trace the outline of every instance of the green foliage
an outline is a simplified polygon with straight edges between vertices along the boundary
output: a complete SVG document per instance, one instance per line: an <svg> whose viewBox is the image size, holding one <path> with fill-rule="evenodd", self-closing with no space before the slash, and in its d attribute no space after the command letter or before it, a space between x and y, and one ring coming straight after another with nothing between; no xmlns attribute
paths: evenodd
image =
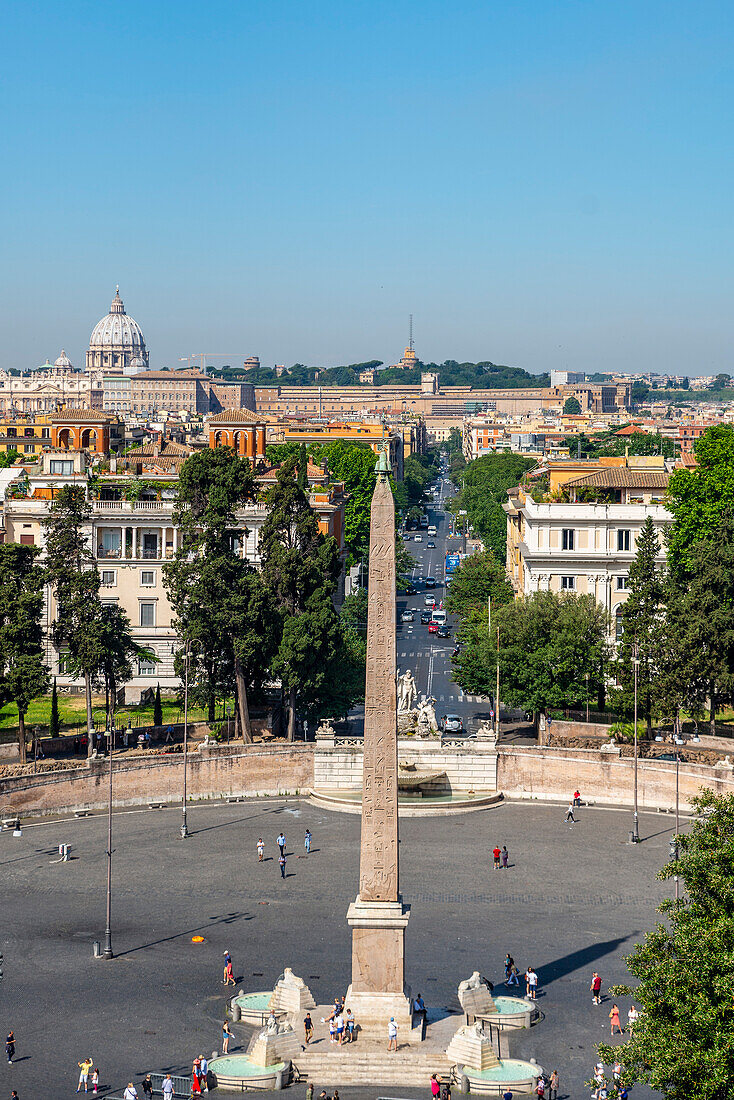
<svg viewBox="0 0 734 1100"><path fill-rule="evenodd" d="M466 693L488 695L494 692L497 657L496 628L500 629L500 698L504 703L537 711L580 704L587 696L587 672L589 694L599 693L603 687L605 671L610 655L607 637L608 617L605 611L592 597L542 591L505 604L492 612L492 638L488 637L486 617L475 616L462 625L458 635L464 646L453 662L455 680Z"/></svg>
<svg viewBox="0 0 734 1100"><path fill-rule="evenodd" d="M673 440L663 436L659 433L635 432L628 436L619 436L616 430L595 433L588 437L584 432L564 438L564 446L568 447L573 458L580 454L584 458L594 458L610 456L622 457L627 453L632 456L645 456L662 455L669 458L674 457L675 445Z"/></svg>
<svg viewBox="0 0 734 1100"><path fill-rule="evenodd" d="M153 726L162 726L162 704L160 687L160 683L158 683L156 689L153 714Z"/></svg>
<svg viewBox="0 0 734 1100"><path fill-rule="evenodd" d="M570 415L576 415L581 413L581 406L577 398L573 396L569 396L566 400L563 406L563 414Z"/></svg>
<svg viewBox="0 0 734 1100"><path fill-rule="evenodd" d="M659 907L665 923L658 923L625 961L637 985L610 989L611 995L630 994L642 1010L632 1036L618 1046L600 1045L599 1054L607 1063L620 1059L626 1084L646 1083L666 1100L728 1100L734 1075L734 1009L731 1002L734 973L734 797L705 792L694 800L695 814L689 832L678 836L678 858L659 871L658 878L667 882L676 873L682 886L682 901L667 900Z"/></svg>
<svg viewBox="0 0 734 1100"><path fill-rule="evenodd" d="M366 555L369 545L369 523L371 500L375 484L375 455L366 444L351 444L344 441L335 441L325 444L312 446L311 451L315 462L326 461L331 480L344 482L345 489L349 496L345 510L345 542L354 557L358 558Z"/></svg>
<svg viewBox="0 0 734 1100"><path fill-rule="evenodd" d="M634 382L631 388L631 401L636 404L646 401L651 390L648 385L638 380Z"/></svg>
<svg viewBox="0 0 734 1100"><path fill-rule="evenodd" d="M467 466L462 476L463 487L452 503L453 511L466 510L469 523L498 561L504 563L506 556L506 516L502 506L507 501L507 490L519 483L524 473L536 465L535 460L509 453L484 455Z"/></svg>
<svg viewBox="0 0 734 1100"><path fill-rule="evenodd" d="M0 469L7 468L14 464L18 454L17 450L12 449L4 452L0 452Z"/></svg>
<svg viewBox="0 0 734 1100"><path fill-rule="evenodd" d="M734 426L720 424L709 429L694 443L698 464L695 468L676 470L671 476L668 488L668 507L675 521L669 533L667 554L669 568L676 585L684 588L690 578L693 567L693 548L700 539L711 536L719 525L724 511L734 508Z"/></svg>
<svg viewBox="0 0 734 1100"><path fill-rule="evenodd" d="M123 609L115 605L104 605L100 608L98 621L95 625L100 654L99 664L94 671L94 680L101 679L104 684L109 710L107 717L108 724L114 719L117 689L131 679L133 674L132 659L144 656L153 657L150 652L136 643L133 638L130 621Z"/></svg>
<svg viewBox="0 0 734 1100"><path fill-rule="evenodd" d="M53 681L49 721L49 737L58 737L60 732L60 723L58 699L56 676Z"/></svg>
<svg viewBox="0 0 734 1100"><path fill-rule="evenodd" d="M450 589L446 602L446 608L449 613L458 615L463 623L476 617L487 617L488 600L491 595L493 609L510 602L514 597L514 593L503 566L497 561L491 551L486 551L465 558L452 577Z"/></svg>
<svg viewBox="0 0 734 1100"><path fill-rule="evenodd" d="M44 653L42 621L44 598L43 594L44 570L35 563L39 551L34 547L10 543L0 546L0 698L4 704L10 700L17 706L19 722L19 746L21 762L25 762L25 715L32 700L46 691L48 684L48 672L44 664Z"/></svg>

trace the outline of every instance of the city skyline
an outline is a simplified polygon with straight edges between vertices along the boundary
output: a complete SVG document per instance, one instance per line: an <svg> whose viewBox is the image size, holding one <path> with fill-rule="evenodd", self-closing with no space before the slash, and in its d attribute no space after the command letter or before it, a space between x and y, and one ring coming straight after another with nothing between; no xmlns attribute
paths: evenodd
<svg viewBox="0 0 734 1100"><path fill-rule="evenodd" d="M407 315L415 313L417 351L424 360L493 361L538 373L552 369L710 374L731 370L732 149L725 139L732 88L732 8L710 0L697 5L610 3L550 7L535 0L511 8L475 1L450 10L438 2L364 6L328 3L307 13L289 1L264 15L254 6L129 3L124 22L78 0L60 9L46 2L5 13L5 172L0 187L7 218L1 271L0 366L31 367L66 350L77 366L117 283L144 329L154 366L176 366L180 357L203 350L259 355L263 363L335 365L375 358L394 363L407 342Z"/></svg>

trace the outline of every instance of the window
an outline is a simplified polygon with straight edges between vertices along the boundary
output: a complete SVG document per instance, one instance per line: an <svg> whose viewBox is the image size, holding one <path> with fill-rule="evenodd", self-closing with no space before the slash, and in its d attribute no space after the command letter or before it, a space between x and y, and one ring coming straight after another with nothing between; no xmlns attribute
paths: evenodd
<svg viewBox="0 0 734 1100"><path fill-rule="evenodd" d="M24 452L28 454L29 453L33 454L34 452L35 454L35 446L32 444L25 444L24 447Z"/></svg>
<svg viewBox="0 0 734 1100"><path fill-rule="evenodd" d="M619 529L617 532L617 547L618 551L629 551L631 543L631 533L629 529Z"/></svg>
<svg viewBox="0 0 734 1100"><path fill-rule="evenodd" d="M20 538L20 545L34 545L35 543L34 535L32 533L28 534L21 533Z"/></svg>
<svg viewBox="0 0 734 1100"><path fill-rule="evenodd" d="M618 576L616 579L616 591L627 591L629 587L629 578L626 576Z"/></svg>
<svg viewBox="0 0 734 1100"><path fill-rule="evenodd" d="M574 529L562 529L562 549L565 551L574 551L575 534Z"/></svg>
<svg viewBox="0 0 734 1100"><path fill-rule="evenodd" d="M155 571L151 570L142 570L140 580L141 586L155 586Z"/></svg>
<svg viewBox="0 0 734 1100"><path fill-rule="evenodd" d="M58 653L58 670L60 675L64 675L71 674L72 671L70 667L70 657L68 651L63 651Z"/></svg>
<svg viewBox="0 0 734 1100"><path fill-rule="evenodd" d="M561 591L574 591L576 588L576 576L561 576Z"/></svg>
<svg viewBox="0 0 734 1100"><path fill-rule="evenodd" d="M101 570L101 583L102 587L112 587L116 586L116 570Z"/></svg>
<svg viewBox="0 0 734 1100"><path fill-rule="evenodd" d="M155 603L141 602L140 605L140 627L155 627Z"/></svg>
<svg viewBox="0 0 734 1100"><path fill-rule="evenodd" d="M50 473L65 476L71 476L73 473L73 469L74 465L73 460L50 460Z"/></svg>
<svg viewBox="0 0 734 1100"><path fill-rule="evenodd" d="M622 606L619 606L616 611L615 618L615 639L617 643L621 643L623 636L623 611Z"/></svg>
<svg viewBox="0 0 734 1100"><path fill-rule="evenodd" d="M148 658L141 658L138 662L138 675L143 676L151 676L155 675L156 669L156 662Z"/></svg>

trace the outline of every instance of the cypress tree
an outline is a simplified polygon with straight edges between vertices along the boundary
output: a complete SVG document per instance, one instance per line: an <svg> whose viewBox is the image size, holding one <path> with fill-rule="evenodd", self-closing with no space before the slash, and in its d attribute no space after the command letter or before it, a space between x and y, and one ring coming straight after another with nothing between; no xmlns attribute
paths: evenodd
<svg viewBox="0 0 734 1100"><path fill-rule="evenodd" d="M60 730L60 725L58 705L57 684L56 677L54 677L52 690L51 705L49 725L49 737L55 737L59 736Z"/></svg>
<svg viewBox="0 0 734 1100"><path fill-rule="evenodd" d="M162 726L163 722L162 715L162 706L160 685L158 682L154 701L153 720L153 725L157 727Z"/></svg>

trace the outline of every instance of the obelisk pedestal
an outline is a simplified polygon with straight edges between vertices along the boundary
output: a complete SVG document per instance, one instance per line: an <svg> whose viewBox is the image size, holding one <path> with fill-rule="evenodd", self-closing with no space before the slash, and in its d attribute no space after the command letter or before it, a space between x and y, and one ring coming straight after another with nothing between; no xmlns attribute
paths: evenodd
<svg viewBox="0 0 734 1100"><path fill-rule="evenodd" d="M394 502L390 486L387 456L382 451L377 466L377 481L371 506L362 807L359 893L346 914L352 933L352 979L345 1002L364 1031L386 1039L391 1016L398 1026L399 1041L413 1040L410 995L405 983L404 956L404 932L410 915L399 894L398 833L396 653L396 589Z"/></svg>

